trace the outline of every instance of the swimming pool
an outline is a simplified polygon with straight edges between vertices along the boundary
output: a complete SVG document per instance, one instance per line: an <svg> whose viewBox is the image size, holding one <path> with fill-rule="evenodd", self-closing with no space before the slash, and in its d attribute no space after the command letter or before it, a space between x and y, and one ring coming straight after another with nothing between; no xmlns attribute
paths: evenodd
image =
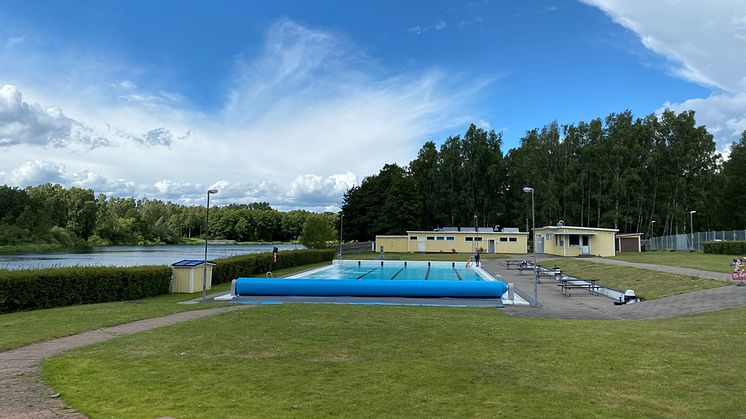
<svg viewBox="0 0 746 419"><path fill-rule="evenodd" d="M507 290L507 284L493 277L481 268L471 266L467 269L462 262L363 261L335 261L333 265L302 273L286 278L239 278L233 281L230 295L237 296L245 295L342 296L436 297L495 298L500 298Z"/></svg>
<svg viewBox="0 0 746 419"><path fill-rule="evenodd" d="M471 266L467 269L464 262L441 262L409 261L353 260L343 261L335 260L331 266L321 268L306 272L300 273L287 278L294 279L363 280L427 280L442 281L446 280L465 281L495 281L494 277L482 269Z"/></svg>

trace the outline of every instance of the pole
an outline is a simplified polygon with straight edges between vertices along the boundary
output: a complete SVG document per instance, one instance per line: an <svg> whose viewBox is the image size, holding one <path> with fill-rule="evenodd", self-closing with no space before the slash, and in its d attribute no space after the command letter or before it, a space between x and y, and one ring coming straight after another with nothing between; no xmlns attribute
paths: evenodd
<svg viewBox="0 0 746 419"><path fill-rule="evenodd" d="M340 216L340 239L339 252L340 260L343 260L342 246L343 240L343 219L344 215L342 213Z"/></svg>
<svg viewBox="0 0 746 419"><path fill-rule="evenodd" d="M203 273L202 296L202 302L206 301L206 284L208 252L209 223L209 217L210 195L210 191L208 191L207 194L206 222L205 241L205 249L204 258Z"/></svg>
<svg viewBox="0 0 746 419"><path fill-rule="evenodd" d="M536 245L535 218L535 209L534 190L532 187L531 191L532 201L532 223L534 239L533 252L533 263L535 272L534 285L534 300L538 305L538 277L539 273L538 269L536 265Z"/></svg>

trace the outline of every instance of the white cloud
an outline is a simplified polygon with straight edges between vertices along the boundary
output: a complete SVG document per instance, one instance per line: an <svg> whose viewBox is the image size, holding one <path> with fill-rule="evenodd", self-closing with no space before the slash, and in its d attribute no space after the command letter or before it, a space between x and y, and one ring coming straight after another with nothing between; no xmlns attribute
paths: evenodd
<svg viewBox="0 0 746 419"><path fill-rule="evenodd" d="M435 25L434 28L437 32L438 31L445 29L447 26L446 22L445 22L442 20L438 20Z"/></svg>
<svg viewBox="0 0 746 419"><path fill-rule="evenodd" d="M49 106L45 108L37 104L30 104L23 101L22 93L14 85L5 85L0 88L0 146L8 146L20 144L45 145L61 147L71 143L79 143L91 148L108 145L108 141L84 124L66 116L58 106Z"/></svg>
<svg viewBox="0 0 746 419"><path fill-rule="evenodd" d="M716 137L721 151L744 129L744 117L746 110L746 56L746 2L739 0L725 0L713 2L702 2L697 0L635 1L609 0L581 0L602 10L616 22L637 34L644 45L651 50L668 58L671 63L670 73L677 77L714 88L713 94L706 98L695 98L679 103L665 103L667 107L677 110L695 109L698 123L705 124Z"/></svg>
<svg viewBox="0 0 746 419"><path fill-rule="evenodd" d="M11 185L24 187L31 185L36 185L46 183L63 183L63 170L62 166L51 162L39 160L33 160L25 163L11 171L7 176L6 181Z"/></svg>
<svg viewBox="0 0 746 419"><path fill-rule="evenodd" d="M34 102L58 105L59 115L82 123L107 141L110 147L75 147L73 140L61 140L54 153L39 147L39 136L27 135L25 141L8 145L0 156L0 169L7 179L19 162L41 159L54 162L67 170L61 179L69 185L84 186L109 194L172 199L181 202L203 202L205 188L215 183L220 191L216 203L267 201L276 206L325 209L339 207L345 189L359 178L376 172L384 163L406 163L413 158L424 139L437 132L461 126L471 119L470 101L488 81L465 81L457 74L447 74L435 68L393 75L342 34L310 28L285 18L270 27L260 52L238 54L232 78L224 83L228 88L225 105L215 113L192 109L183 95L166 86L151 91L141 86L153 85L145 68L128 69L120 62L84 57L101 65L95 68L80 66L75 77L66 78L69 71L50 67L73 65L75 54L26 61L0 48L0 62L10 58L14 66L0 69L0 80L13 79ZM40 49L23 57L51 54ZM49 84L38 84L37 79L52 80ZM18 103L14 95L7 95L9 102Z"/></svg>

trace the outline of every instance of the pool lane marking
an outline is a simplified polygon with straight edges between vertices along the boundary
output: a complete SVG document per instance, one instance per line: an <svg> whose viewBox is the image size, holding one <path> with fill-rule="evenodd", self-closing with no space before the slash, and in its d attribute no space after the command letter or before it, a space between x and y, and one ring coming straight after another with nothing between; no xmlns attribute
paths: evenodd
<svg viewBox="0 0 746 419"><path fill-rule="evenodd" d="M429 265L424 279L427 280L428 280L430 272L431 267Z"/></svg>
<svg viewBox="0 0 746 419"><path fill-rule="evenodd" d="M462 278L458 271L454 266L453 269L459 281L462 281Z"/></svg>
<svg viewBox="0 0 746 419"><path fill-rule="evenodd" d="M404 267L403 267L399 269L400 270L396 272L390 279L390 280L394 280L396 277L397 276L406 268Z"/></svg>
<svg viewBox="0 0 746 419"><path fill-rule="evenodd" d="M379 267L375 267L377 268L374 268L370 270L362 275L356 278L359 279L360 279L374 271L378 269L379 269Z"/></svg>

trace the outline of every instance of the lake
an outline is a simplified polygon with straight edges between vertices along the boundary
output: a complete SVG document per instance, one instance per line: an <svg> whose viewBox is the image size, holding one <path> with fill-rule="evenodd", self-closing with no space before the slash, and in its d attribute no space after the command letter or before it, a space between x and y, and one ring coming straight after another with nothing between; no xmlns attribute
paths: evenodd
<svg viewBox="0 0 746 419"><path fill-rule="evenodd" d="M204 256L204 245L166 245L162 246L113 246L88 248L73 252L33 253L6 255L0 255L0 269L33 269L78 266L126 266L149 265L168 265L184 259L195 259L202 260ZM304 249L303 245L270 244L262 245L211 244L208 248L208 259L213 260L237 255L266 252L271 252L274 246L281 251L288 250Z"/></svg>

